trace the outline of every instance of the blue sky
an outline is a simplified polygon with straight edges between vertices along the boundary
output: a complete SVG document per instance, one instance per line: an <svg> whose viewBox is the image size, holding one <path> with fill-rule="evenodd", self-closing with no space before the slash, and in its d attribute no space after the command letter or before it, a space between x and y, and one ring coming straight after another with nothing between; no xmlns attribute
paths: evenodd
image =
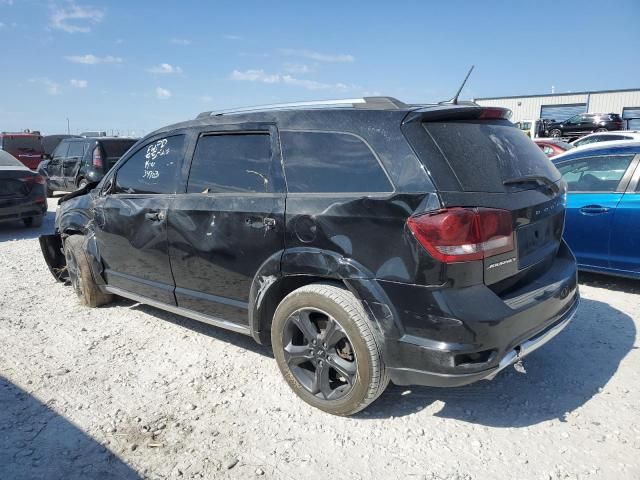
<svg viewBox="0 0 640 480"><path fill-rule="evenodd" d="M48 133L66 132L66 118L70 118L71 130L100 129L140 135L167 124L194 117L199 111L254 104L385 94L413 103L449 99L471 64L477 68L462 96L466 98L488 96L549 93L553 84L556 92L640 87L640 1L595 2L587 1L464 1L366 2L206 1L76 1L0 0L0 41L2 60L0 75L0 130L38 129Z"/></svg>

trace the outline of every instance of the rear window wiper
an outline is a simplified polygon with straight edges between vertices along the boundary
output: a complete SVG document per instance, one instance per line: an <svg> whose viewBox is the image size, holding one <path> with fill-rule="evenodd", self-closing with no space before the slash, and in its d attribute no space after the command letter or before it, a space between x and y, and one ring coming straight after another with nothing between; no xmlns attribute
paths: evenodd
<svg viewBox="0 0 640 480"><path fill-rule="evenodd" d="M521 184L534 183L539 186L548 186L558 190L558 185L553 181L545 176L535 175L528 175L520 177L508 179L503 181L503 185L507 186Z"/></svg>

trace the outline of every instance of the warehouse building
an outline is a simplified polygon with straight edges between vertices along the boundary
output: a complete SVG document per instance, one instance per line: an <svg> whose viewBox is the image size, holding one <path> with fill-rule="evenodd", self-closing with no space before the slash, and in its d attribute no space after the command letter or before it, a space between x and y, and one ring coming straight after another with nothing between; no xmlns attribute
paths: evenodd
<svg viewBox="0 0 640 480"><path fill-rule="evenodd" d="M475 102L483 106L490 106L505 107L513 111L512 122L529 122L539 119L553 119L557 121L562 121L581 113L619 113L626 122L627 128L640 130L640 89L592 91L537 95L477 98Z"/></svg>

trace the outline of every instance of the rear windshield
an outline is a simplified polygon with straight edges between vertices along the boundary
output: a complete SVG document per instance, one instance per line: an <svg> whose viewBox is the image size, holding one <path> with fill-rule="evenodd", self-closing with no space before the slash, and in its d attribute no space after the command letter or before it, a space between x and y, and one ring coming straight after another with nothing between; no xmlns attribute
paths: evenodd
<svg viewBox="0 0 640 480"><path fill-rule="evenodd" d="M424 127L441 150L465 191L502 192L506 190L502 182L529 176L545 177L554 182L560 180L560 174L540 149L529 137L507 120L488 121L484 120L458 120L446 122L424 122Z"/></svg>
<svg viewBox="0 0 640 480"><path fill-rule="evenodd" d="M22 167L23 165L22 163L6 152L0 151L0 167Z"/></svg>
<svg viewBox="0 0 640 480"><path fill-rule="evenodd" d="M99 141L104 151L107 158L120 158L131 146L138 141L134 139L124 139L120 140Z"/></svg>
<svg viewBox="0 0 640 480"><path fill-rule="evenodd" d="M3 150L12 152L13 151L18 151L22 153L42 153L43 151L41 141L41 137L37 136L6 136L2 138L2 146Z"/></svg>

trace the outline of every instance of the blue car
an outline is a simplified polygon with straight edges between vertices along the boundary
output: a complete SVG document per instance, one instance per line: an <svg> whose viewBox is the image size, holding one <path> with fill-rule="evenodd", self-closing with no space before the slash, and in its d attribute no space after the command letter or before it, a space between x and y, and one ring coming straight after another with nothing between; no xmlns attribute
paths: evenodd
<svg viewBox="0 0 640 480"><path fill-rule="evenodd" d="M583 270L636 278L640 277L640 142L621 142L616 145L605 145L573 150L557 157L552 160L568 184L566 219L564 237L576 256L579 268Z"/></svg>

